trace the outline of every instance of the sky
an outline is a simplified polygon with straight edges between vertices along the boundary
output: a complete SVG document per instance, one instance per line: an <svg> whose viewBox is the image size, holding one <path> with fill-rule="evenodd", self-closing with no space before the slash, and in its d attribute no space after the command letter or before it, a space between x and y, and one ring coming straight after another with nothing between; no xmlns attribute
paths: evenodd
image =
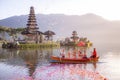
<svg viewBox="0 0 120 80"><path fill-rule="evenodd" d="M30 7L33 6L34 6L35 10L35 13L38 14L57 14L74 15L83 15L89 13L93 13L97 15L101 16L106 19L109 20L120 20L120 0L0 0L0 19L2 19L14 16L24 15L29 14Z"/></svg>

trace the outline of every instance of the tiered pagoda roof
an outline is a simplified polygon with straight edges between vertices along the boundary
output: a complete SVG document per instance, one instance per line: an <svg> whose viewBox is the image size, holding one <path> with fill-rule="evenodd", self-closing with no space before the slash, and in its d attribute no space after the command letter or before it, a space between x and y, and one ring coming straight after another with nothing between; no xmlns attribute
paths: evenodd
<svg viewBox="0 0 120 80"><path fill-rule="evenodd" d="M26 23L27 27L24 29L26 30L21 33L25 35L30 34L36 34L36 32L40 32L37 30L40 28L37 27L37 23L34 10L34 7L30 7L30 14L29 15L27 25Z"/></svg>
<svg viewBox="0 0 120 80"><path fill-rule="evenodd" d="M30 7L30 12L27 25L29 29L30 28L34 29L38 29L40 28L36 27L37 25L35 16L34 7Z"/></svg>

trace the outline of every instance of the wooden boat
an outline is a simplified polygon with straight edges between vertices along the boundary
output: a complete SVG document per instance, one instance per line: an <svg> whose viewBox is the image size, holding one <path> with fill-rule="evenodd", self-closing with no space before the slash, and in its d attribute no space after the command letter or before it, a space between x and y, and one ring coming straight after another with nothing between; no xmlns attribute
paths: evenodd
<svg viewBox="0 0 120 80"><path fill-rule="evenodd" d="M69 58L63 58L55 56L51 56L51 61L52 59L51 63L93 63L98 61L99 57L93 58L83 58L81 59L77 58L79 59Z"/></svg>

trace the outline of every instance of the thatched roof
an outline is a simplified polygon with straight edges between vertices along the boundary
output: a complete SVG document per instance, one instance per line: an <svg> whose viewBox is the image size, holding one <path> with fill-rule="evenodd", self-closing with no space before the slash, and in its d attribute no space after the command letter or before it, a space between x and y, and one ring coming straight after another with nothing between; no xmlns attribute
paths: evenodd
<svg viewBox="0 0 120 80"><path fill-rule="evenodd" d="M27 30L24 31L20 33L23 35L32 34L36 34L36 32L40 34L45 34L43 32L39 31L31 32Z"/></svg>
<svg viewBox="0 0 120 80"><path fill-rule="evenodd" d="M79 37L77 36L75 36L70 38L74 39L79 39Z"/></svg>
<svg viewBox="0 0 120 80"><path fill-rule="evenodd" d="M44 32L44 35L54 35L56 34L52 31L48 30L49 31Z"/></svg>

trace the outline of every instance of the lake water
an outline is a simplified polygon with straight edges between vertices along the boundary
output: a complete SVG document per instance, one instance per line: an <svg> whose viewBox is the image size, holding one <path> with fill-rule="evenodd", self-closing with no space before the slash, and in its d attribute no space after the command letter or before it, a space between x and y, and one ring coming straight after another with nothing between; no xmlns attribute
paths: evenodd
<svg viewBox="0 0 120 80"><path fill-rule="evenodd" d="M95 75L99 74L105 76L107 79L112 80L120 80L120 59L120 52L119 48L120 46L115 44L116 45L101 44L97 44L93 46L96 47L98 54L100 57L99 62L97 63L91 64L93 63L85 64L52 64L48 61L50 61L50 56L53 55L59 55L59 48L57 49L51 49L53 48L47 49L40 49L28 50L30 49L24 50L6 49L4 49L0 48L0 80L97 80L95 77ZM87 49L89 56L89 51L92 51L93 47L89 48L91 49ZM65 48L66 52L68 49L69 48Z"/></svg>

